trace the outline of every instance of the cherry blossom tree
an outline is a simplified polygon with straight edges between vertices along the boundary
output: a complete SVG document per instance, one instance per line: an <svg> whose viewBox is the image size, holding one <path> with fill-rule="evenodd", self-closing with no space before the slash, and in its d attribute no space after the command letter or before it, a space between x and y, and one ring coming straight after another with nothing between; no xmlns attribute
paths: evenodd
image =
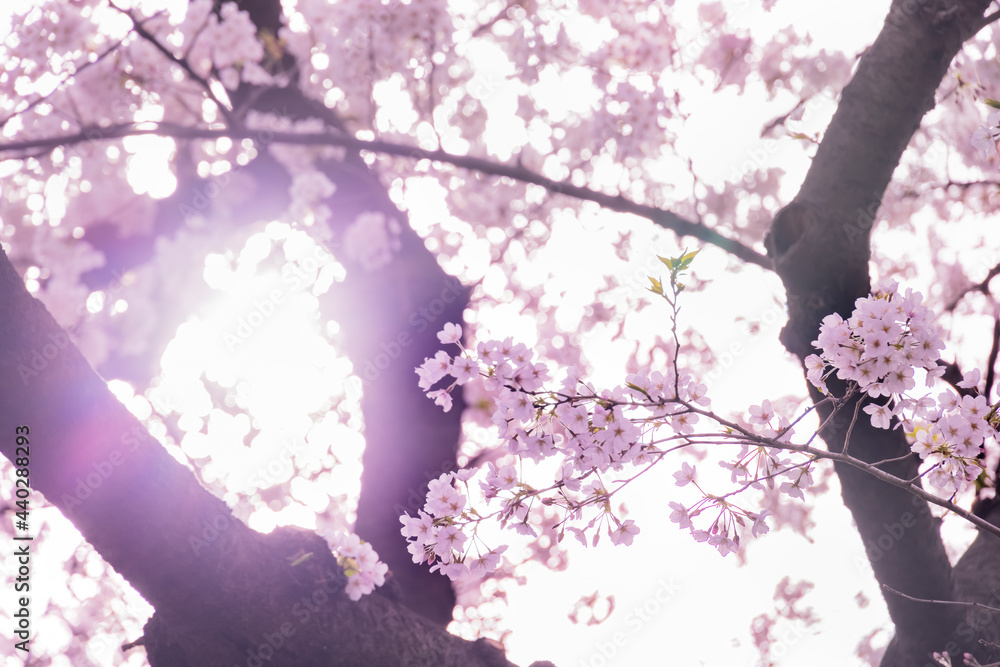
<svg viewBox="0 0 1000 667"><path fill-rule="evenodd" d="M994 199L998 119L988 99L999 87L994 3L983 0L893 0L857 50L820 48L790 23L780 2L486 2L127 2L54 0L14 6L0 80L0 243L0 449L8 459L2 486L14 536L31 533L35 557L60 547L45 535L69 520L90 546L66 555L67 577L95 578L108 564L135 589L116 607L111 582L88 603L51 599L73 632L82 610L134 619L99 632L127 645L129 660L159 664L511 664L484 636L503 630L476 613L476 603L520 577L516 558L500 544L469 556L457 584L417 561L432 522L464 505L457 481L486 470L485 489L519 495L519 471L497 446L498 434L541 461L556 448L512 423L533 414L549 368L571 368L592 394L546 406L561 424L601 430L612 450L649 463L625 408L685 402L664 420L693 451L693 414L762 446L830 460L893 623L892 642L868 656L884 665L986 664L1000 656L999 508L993 497L998 453L990 432L1000 328L990 284L1000 266L988 225ZM711 269L784 295L781 342L804 369L798 397L780 403L749 395L740 419L708 411L702 378L719 374L720 361L678 305L709 301L726 314L739 307L709 293ZM903 334L917 340L907 361L955 386L953 412L936 413L942 434L955 414L975 415L983 444L946 459L910 412L931 407L900 395L912 385L906 372L863 378L844 346L901 346ZM561 532L640 547L642 527L622 515L594 528L567 525L548 503L529 512L515 503L504 519L525 529L534 561L564 561ZM810 468L799 465L754 509L731 515L733 536L779 528L807 533ZM587 378L612 342L626 341L617 393L602 394ZM450 575L468 536L447 521L428 557ZM809 395L825 447L783 439ZM552 489L574 488L611 509L611 490L564 465ZM940 530L943 511L979 530L953 563ZM657 454L671 481L690 490L699 484L694 461ZM56 647L78 665L104 655L93 636ZM796 606L808 585L784 583L782 617L810 618ZM882 302L900 306L882 337L863 334L858 319L887 317ZM365 435L360 494L347 459L360 431ZM517 324L534 338L521 347L487 340ZM748 553L726 530L702 535L722 552ZM311 355L311 375L281 375L295 351ZM284 333L283 360L260 355L275 329ZM444 631L458 599L462 611L466 641ZM677 505L673 519L698 537L690 506ZM45 496L17 506L19 477ZM772 620L753 629L766 661ZM580 452L591 470L618 460ZM887 529L898 525L890 548L876 548ZM917 351L946 347L946 363ZM320 534L288 525L302 515ZM224 322L211 339L203 335L213 317ZM745 453L728 462L736 483ZM438 352L466 340L469 354ZM755 135L737 148L734 127ZM887 278L923 290L921 300ZM718 164L705 153L737 153ZM438 384L449 371L461 385Z"/></svg>

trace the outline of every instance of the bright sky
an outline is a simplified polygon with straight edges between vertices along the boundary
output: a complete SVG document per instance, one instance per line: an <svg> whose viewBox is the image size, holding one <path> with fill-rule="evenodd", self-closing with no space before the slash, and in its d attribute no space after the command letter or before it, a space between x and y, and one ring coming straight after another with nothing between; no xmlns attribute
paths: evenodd
<svg viewBox="0 0 1000 667"><path fill-rule="evenodd" d="M805 602L815 607L821 624L809 629L797 621L778 627L785 646L774 650L780 665L852 665L856 640L887 622L859 541L835 489L818 503L813 544L792 534L773 534L751 547L748 568L698 543L666 520L666 504L679 496L666 469L640 479L625 497L630 515L643 529L633 548L602 547L585 550L572 541L568 569L557 573L529 566L527 586L508 589L509 605L502 613L504 626L513 630L507 644L511 659L523 665L544 657L563 667L615 665L753 665L757 654L750 641L749 626L753 616L771 611L775 584L785 576L817 583ZM179 396L196 396L199 371L225 378L226 386L244 386L246 399L237 404L266 429L247 458L238 444L245 428L222 419L217 433L210 425L207 440L213 441L208 478L222 477L230 490L252 494L251 473L280 455L281 437L269 431L342 442L351 430L334 420L317 434L305 415L325 400L341 400L328 373L316 365L318 322L312 321L316 288L294 292L247 343L232 353L222 345L226 325L273 289L283 289L278 276L254 273L254 259L265 255L267 242L279 242L273 222L270 233L257 233L244 247L207 258L205 278L220 294L181 330L164 359L164 390ZM722 255L709 249L698 258L698 273L713 282L704 294L691 295L685 303L685 324L695 324L719 355L737 342L743 351L710 387L716 404L724 410L745 407L747 403L803 392L801 374L777 342L776 334L784 320L779 283L771 276L728 280ZM760 145L755 132L782 107L724 94L704 96L686 141L706 178L721 183ZM622 216L598 212L581 240L579 220L556 222L551 245L536 258L536 264L580 287L579 267L610 261L610 244L625 223L637 234L649 233L645 222L623 222ZM817 43L849 52L858 52L878 29L857 30L859 15L882 16L866 2L838 8L837 16L852 16L851 28L786 1L770 17L748 6L749 19L808 27ZM301 497L280 512L261 506L249 516L251 526L265 531L280 523L314 524L302 503L329 488L349 490L359 471L338 452L339 463L316 491L300 484ZM513 115L515 90L498 86L489 99L491 116L485 140L497 147L521 135L523 126ZM415 229L442 223L444 192L436 185L423 190L415 183L407 187L407 202ZM531 318L501 307L478 314L479 326L494 336L513 335L530 343L536 336ZM584 344L606 362L595 369L595 383L618 383L630 343L595 336ZM567 617L579 598L595 591L616 598L616 611L601 625L572 624ZM583 105L578 81L544 81L553 107ZM189 455L208 454L201 427L208 405L202 401L182 446ZM803 173L809 163L800 146L788 141L772 159L792 173ZM655 254L668 254L674 249L649 246L649 257L632 259L633 288L644 289L643 269L656 274ZM629 324L637 335L663 327L666 312L651 307ZM587 287L567 292L566 309L581 309L590 304ZM737 317L760 324L759 334L747 337L732 329ZM725 490L729 475L704 466L698 474ZM390 82L376 91L389 113L399 88ZM486 269L474 252L460 263L474 276ZM392 120L402 129L412 123L412 111L404 105ZM861 591L875 603L860 610L854 598ZM833 107L815 111L819 130ZM297 387L295 394L267 392L268 387ZM345 368L330 351L331 368ZM252 361L263 358L282 359L272 365ZM736 107L742 122L731 122ZM321 500L308 509L321 511Z"/></svg>
<svg viewBox="0 0 1000 667"><path fill-rule="evenodd" d="M232 503L244 497L236 512L253 527L266 532L281 524L340 528L321 518L333 503L352 508L360 476L359 383L352 380L352 366L322 337L317 298L343 276L343 268L304 232L281 222L263 221L249 233L213 250L205 257L203 278L214 296L194 309L163 354L160 384L142 397L122 381L111 384L117 395L141 418L170 411L181 415L182 440L167 447L180 461L197 461L202 479ZM570 565L561 573L530 565L527 586L507 589L509 603L502 612L510 659L522 665L544 657L563 667L757 664L748 626L755 615L771 611L775 585L785 576L817 584L804 600L816 610L818 625L779 624L782 646L775 650L776 665L842 666L858 664L853 655L857 640L888 622L862 547L835 486L815 504L813 542L785 532L768 535L750 548L747 568L692 539L667 520L667 503L681 496L666 465L663 470L640 478L625 495L630 515L643 529L632 548L602 545L588 550L569 539ZM777 279L752 270L735 279L726 274L724 255L709 248L698 257L695 269L711 285L684 301L684 322L699 330L718 355L725 371L708 383L715 407L725 413L759 401L804 393L801 375L775 338L785 318ZM649 230L647 223L600 211L582 225L576 220L555 221L552 242L534 261L577 287L567 291L565 309L583 309L594 295L579 267L612 260L611 244L623 226L647 241L648 256L630 258L625 286L643 290L647 273L657 273L655 254L669 255L678 249L668 237ZM681 150L693 155L705 180L721 184L758 147L761 125L789 107L757 99L691 90L687 100L696 108ZM855 54L876 35L888 2L797 3L784 0L768 15L752 3L740 3L747 26L795 25L821 47ZM134 138L123 147L135 156L128 180L136 191L163 198L174 186L161 175L174 145L168 140ZM600 387L620 382L629 341L612 341L598 334L583 340L591 359L604 359L592 378ZM444 223L443 190L413 180L404 193L415 229ZM513 335L530 344L538 335L530 318L501 308L477 313L480 330L493 336ZM579 598L595 591L615 598L615 612L601 625L572 624L567 617ZM317 464L328 470L311 480L305 474L291 482L291 499L264 501L258 491ZM653 307L629 320L628 335L646 337L664 327L666 311ZM545 81L552 106L582 104L579 81ZM790 141L768 160L802 176L809 160L800 146ZM472 277L487 274L488 246L465 249L456 265ZM509 124L491 119L485 139L493 145L526 131L509 112ZM728 473L706 465L699 468L699 481L727 491ZM213 405L201 376L231 390L226 410ZM494 110L513 112L514 90L499 87L489 99ZM739 319L760 324L757 334L743 335L732 327ZM833 105L814 109L817 130L825 126ZM389 104L395 94L391 83L379 88L380 101ZM393 122L405 127L411 110L402 107ZM252 426L261 432L247 448L244 438ZM861 609L855 599L860 592L873 602ZM741 350L727 362L724 353L736 343ZM484 71L499 61L484 53ZM784 196L791 197L798 182L793 177ZM110 665L113 646L98 660ZM576 241L559 242L572 231Z"/></svg>

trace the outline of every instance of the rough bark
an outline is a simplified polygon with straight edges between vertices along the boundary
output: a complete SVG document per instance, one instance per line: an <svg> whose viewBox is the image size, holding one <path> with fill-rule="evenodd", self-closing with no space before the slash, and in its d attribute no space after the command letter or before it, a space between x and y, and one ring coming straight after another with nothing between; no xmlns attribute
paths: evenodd
<svg viewBox="0 0 1000 667"><path fill-rule="evenodd" d="M339 179L341 196L335 195L332 203L348 223L359 213L375 210L401 222L401 249L390 265L371 274L350 266L346 280L321 303L323 313L341 323L350 357L363 384L362 412L365 422L366 447L363 459L362 489L358 504L355 532L370 543L390 567L405 604L441 624L449 623L456 599L449 579L421 564L414 564L400 532L400 514L416 515L423 507L429 480L455 469L464 403L460 390L453 392L455 403L447 414L432 403L418 386L414 369L443 347L436 335L446 322L463 323L470 292L455 277L446 274L406 222L406 215L396 209L373 174L353 187L344 189L345 178Z"/></svg>
<svg viewBox="0 0 1000 667"><path fill-rule="evenodd" d="M316 165L338 188L328 204L333 212L331 226L338 239L361 213L376 212L399 224L399 250L389 265L371 273L341 258L348 268L347 279L321 301L322 314L339 322L345 335L346 351L364 385L362 404L366 444L355 532L371 544L392 572L404 604L438 623L449 623L456 599L449 580L412 561L399 530L399 515L406 510L413 515L422 506L428 480L455 468L464 404L458 391L452 412L439 412L417 386L413 369L441 348L436 334L445 322L463 322L470 295L457 279L446 274L409 225L406 214L396 207L374 169L368 166L357 151L347 151L344 160L320 162ZM331 109L303 95L294 80L286 87L262 90L244 84L233 96L234 109L279 110L290 119L317 118L330 130L346 131L344 123ZM279 0L257 0L241 5L259 30L276 36L284 20ZM294 72L294 61L285 53L281 66L288 73Z"/></svg>
<svg viewBox="0 0 1000 667"><path fill-rule="evenodd" d="M398 223L400 247L391 265L370 273L338 256L349 269L346 280L320 298L323 317L341 324L346 352L364 385L362 404L366 443L363 478L355 531L371 544L389 566L404 604L441 624L451 621L455 598L449 579L413 563L400 532L399 515L422 508L428 480L455 468L464 402L456 391L454 409L444 414L418 389L413 369L441 348L435 334L445 322L462 322L470 292L455 278L446 274L409 225L406 214L394 206L376 171L367 165L357 151L347 151L344 160L325 160L316 165L338 188L327 204L333 212L331 227L338 238L360 213L377 212ZM151 257L156 237L173 235L182 225L182 207L189 208L207 186L205 179L180 178L182 188L159 205L153 235L135 238L104 230L88 233L85 239L108 256L108 265L90 276L96 287ZM269 215L278 216L287 208L289 176L260 143L260 156L239 171L239 176L257 183L253 195L212 224L240 226ZM343 131L343 124L331 109L303 95L293 81L286 87L261 88L245 85L232 94L233 108L279 114L291 120L320 119L330 131ZM281 3L270 0L241 4L261 31L276 34L281 24ZM102 369L145 384L156 374L148 359L114 360ZM170 339L167 334L151 343L149 357L154 359ZM164 310L180 319L186 315L171 307L171 298L164 297ZM210 207L198 212L212 218ZM165 334L175 326L163 326Z"/></svg>
<svg viewBox="0 0 1000 667"><path fill-rule="evenodd" d="M4 253L0 261L0 421L0 454L15 460L15 427L28 427L30 485L63 512L110 565L126 578L156 609L141 638L153 667L253 664L251 657L271 655L266 664L291 666L312 665L509 665L502 654L481 642L468 642L448 634L441 626L378 594L354 604L343 593L344 577L324 540L307 531L285 528L266 535L256 533L237 520L223 502L198 485L191 472L173 458L116 399L40 303L30 295Z"/></svg>
<svg viewBox="0 0 1000 667"><path fill-rule="evenodd" d="M877 208L901 156L924 114L935 105L935 92L962 43L978 31L988 0L915 1L895 1L879 36L861 60L856 74L845 90L796 200L776 215L766 244L788 294L789 321L781 336L786 348L803 360L810 352L822 318L833 311L849 317L856 299L869 293L869 236ZM1000 558L1000 540L982 534L952 573L935 520L924 503L851 467L837 466L844 501L853 515L878 581L915 598L942 600L968 599L972 582L979 582L980 591L996 587ZM886 602L897 633L883 659L883 665L928 665L931 651L969 651L984 659L992 653L977 642L997 637L998 621L978 619L974 627L967 624L968 607L915 602L887 593ZM851 435L848 452L868 462L903 456L901 460L880 467L904 479L916 477L919 462L899 431L873 430L863 412ZM822 435L832 451L842 451L855 405L846 406ZM891 549L878 549L879 538L888 533L894 539ZM904 518L913 524L896 537Z"/></svg>

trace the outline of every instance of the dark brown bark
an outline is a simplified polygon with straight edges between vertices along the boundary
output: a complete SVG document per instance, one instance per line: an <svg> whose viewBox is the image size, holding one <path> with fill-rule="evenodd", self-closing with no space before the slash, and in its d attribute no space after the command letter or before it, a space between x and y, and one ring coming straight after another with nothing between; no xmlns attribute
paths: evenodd
<svg viewBox="0 0 1000 667"><path fill-rule="evenodd" d="M340 146L355 150L416 160L426 160L467 170L542 186L551 193L585 201L592 201L609 210L628 213L644 218L683 237L690 237L715 246L748 263L771 269L773 264L767 256L735 239L727 237L701 222L688 220L668 210L634 201L620 195L609 195L594 189L548 178L515 163L502 163L474 156L460 155L382 140L363 140L347 134L276 132L273 136L278 143ZM69 146L92 142L95 131L107 140L130 136L151 135L172 137L183 140L228 138L237 139L259 137L259 132L238 128L213 129L184 127L164 123L153 128L148 124L140 128L130 124L109 126L101 129L27 140L0 143L0 154L20 155L26 152L50 150L58 146ZM279 98L288 91L272 89L264 92L255 102L257 109L267 109L262 103L267 100ZM308 106L319 111L318 117L332 116L331 112L314 101L307 101Z"/></svg>
<svg viewBox="0 0 1000 667"><path fill-rule="evenodd" d="M795 201L776 215L767 244L788 295L789 321L782 333L783 344L801 359L810 354L822 318L833 311L849 317L856 299L869 293L869 235L880 201L901 156L924 114L934 106L935 92L961 44L975 33L989 1L971 0L895 1L879 36L863 58L844 94ZM879 582L918 599L961 600L970 590L958 582L993 581L1000 557L1000 540L981 534L974 550L952 571L935 521L925 503L856 469L837 465L845 503L851 511ZM915 602L888 593L885 598L897 633L883 660L883 665L928 665L931 651L969 651L983 658L993 653L977 641L997 636L997 620L978 623L972 632L966 622L968 607ZM899 431L874 430L863 412L851 435L849 453L870 462L904 456L902 460L879 467L905 479L916 477L919 462ZM844 408L822 435L832 451L841 451L854 409L853 403ZM887 534L893 540L890 549L879 549L879 539Z"/></svg>

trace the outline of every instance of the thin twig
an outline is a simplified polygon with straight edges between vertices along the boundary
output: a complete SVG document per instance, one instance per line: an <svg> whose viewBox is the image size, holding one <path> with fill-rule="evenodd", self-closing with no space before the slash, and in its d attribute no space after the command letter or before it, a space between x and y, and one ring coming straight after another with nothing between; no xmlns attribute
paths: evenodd
<svg viewBox="0 0 1000 667"><path fill-rule="evenodd" d="M848 427L843 446L842 453L846 454L847 452L852 432L858 418L858 414L862 403L864 399L861 396L856 402L851 421Z"/></svg>
<svg viewBox="0 0 1000 667"><path fill-rule="evenodd" d="M13 112L8 116L0 121L0 128L2 128L12 119L22 114L26 113L40 104L46 101L62 89L62 87L66 82L80 74L84 70L102 61L109 55L116 51L124 43L124 38L100 54L94 59L83 63L78 66L74 63L74 71L69 74L56 85L51 92L37 97L21 109Z"/></svg>
<svg viewBox="0 0 1000 667"><path fill-rule="evenodd" d="M136 19L131 10L127 10L117 6L114 2L109 0L109 5L128 17L133 22L133 31L152 45L168 59L182 68L190 78L198 83L205 91L208 96L216 105L220 112L231 126L236 126L240 124L233 114L232 110L216 96L209 81L195 72L186 60L179 58L144 27L142 22Z"/></svg>
<svg viewBox="0 0 1000 667"><path fill-rule="evenodd" d="M994 525L951 502L940 498L909 481L901 479L878 468L874 465L846 454L827 451L808 446L782 442L755 434L735 423L725 419L711 411L705 410L680 399L673 399L678 403L687 407L692 411L706 417L743 435L748 441L772 448L803 453L845 464L859 469L880 480L907 491L922 499L952 512L990 534L1000 537L1000 527Z"/></svg>
<svg viewBox="0 0 1000 667"><path fill-rule="evenodd" d="M972 601L954 601L927 599L914 597L896 590L885 584L882 584L882 588L891 593L908 600L933 604L937 604L958 606L962 606L986 610L992 612L1000 612L1000 608L993 607Z"/></svg>

